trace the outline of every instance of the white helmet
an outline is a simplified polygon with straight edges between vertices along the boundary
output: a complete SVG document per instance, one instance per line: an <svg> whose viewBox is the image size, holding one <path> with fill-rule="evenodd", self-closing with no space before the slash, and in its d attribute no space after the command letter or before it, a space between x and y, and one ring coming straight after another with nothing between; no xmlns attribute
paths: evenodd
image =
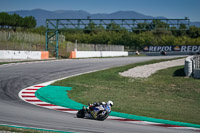
<svg viewBox="0 0 200 133"><path fill-rule="evenodd" d="M107 103L107 105L113 106L113 102L109 100Z"/></svg>

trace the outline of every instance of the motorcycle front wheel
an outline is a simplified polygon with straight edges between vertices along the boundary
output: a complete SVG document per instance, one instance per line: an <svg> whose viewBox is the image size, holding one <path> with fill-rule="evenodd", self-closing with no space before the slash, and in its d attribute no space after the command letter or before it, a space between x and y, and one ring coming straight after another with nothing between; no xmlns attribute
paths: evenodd
<svg viewBox="0 0 200 133"><path fill-rule="evenodd" d="M106 119L108 119L106 118L110 115L109 114L107 111L106 114L102 116L103 115L99 115L97 116L97 120L104 121Z"/></svg>

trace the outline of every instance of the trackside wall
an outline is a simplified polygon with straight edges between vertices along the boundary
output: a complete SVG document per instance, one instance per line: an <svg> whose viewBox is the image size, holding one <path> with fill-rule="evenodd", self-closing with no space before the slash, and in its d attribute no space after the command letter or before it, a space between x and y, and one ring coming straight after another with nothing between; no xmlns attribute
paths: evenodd
<svg viewBox="0 0 200 133"><path fill-rule="evenodd" d="M123 56L128 56L128 52L120 51L72 51L70 55L70 58L85 58L100 57L108 57Z"/></svg>
<svg viewBox="0 0 200 133"><path fill-rule="evenodd" d="M0 59L48 59L49 57L49 52L47 51L22 51L6 50L0 50Z"/></svg>

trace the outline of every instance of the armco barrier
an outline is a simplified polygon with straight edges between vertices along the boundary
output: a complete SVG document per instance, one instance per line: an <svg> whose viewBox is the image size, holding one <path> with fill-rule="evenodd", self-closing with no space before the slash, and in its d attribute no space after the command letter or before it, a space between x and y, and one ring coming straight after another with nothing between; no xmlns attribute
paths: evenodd
<svg viewBox="0 0 200 133"><path fill-rule="evenodd" d="M196 55L194 56L193 57L193 61L192 59L193 63L193 77L196 78L200 78L200 55Z"/></svg>
<svg viewBox="0 0 200 133"><path fill-rule="evenodd" d="M0 59L48 59L49 57L49 52L47 51L21 51L5 50L0 50Z"/></svg>
<svg viewBox="0 0 200 133"><path fill-rule="evenodd" d="M200 55L193 55L195 56L190 56L185 59L185 63L184 70L186 76L193 76L195 78L200 78Z"/></svg>
<svg viewBox="0 0 200 133"><path fill-rule="evenodd" d="M120 51L72 51L70 54L70 58L85 58L100 57L108 57L123 56L128 56L128 52Z"/></svg>
<svg viewBox="0 0 200 133"><path fill-rule="evenodd" d="M192 77L200 79L200 69L194 69L194 76Z"/></svg>

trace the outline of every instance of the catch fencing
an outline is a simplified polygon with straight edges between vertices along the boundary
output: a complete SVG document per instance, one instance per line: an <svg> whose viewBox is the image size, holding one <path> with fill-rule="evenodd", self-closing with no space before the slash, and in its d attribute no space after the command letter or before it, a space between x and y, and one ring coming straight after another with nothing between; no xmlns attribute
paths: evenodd
<svg viewBox="0 0 200 133"><path fill-rule="evenodd" d="M74 51L76 49L78 51L124 51L124 46L122 45L114 45L98 44L81 44L67 43L67 52Z"/></svg>
<svg viewBox="0 0 200 133"><path fill-rule="evenodd" d="M37 51L41 51L45 50L45 35L42 35L34 33L23 32L5 31L0 31L0 50L22 50ZM61 42L61 43L65 41L65 36L63 35L59 35L59 42ZM52 39L54 39L53 37Z"/></svg>
<svg viewBox="0 0 200 133"><path fill-rule="evenodd" d="M18 32L8 31L0 31L0 50L27 50L31 51L40 50L44 50L45 48L45 36L43 35L31 33Z"/></svg>
<svg viewBox="0 0 200 133"><path fill-rule="evenodd" d="M23 32L5 31L0 31L0 50L15 50L22 51L20 50L27 51L44 51L45 49L45 35L43 35L32 33ZM124 46L120 45L112 45L92 44L79 44L68 42L65 41L65 36L63 35L59 35L59 56L66 57L68 57L70 52L75 50L82 51L124 51ZM55 44L53 45L49 45L49 48L50 56L55 56ZM55 40L55 38L50 38L53 40Z"/></svg>
<svg viewBox="0 0 200 133"><path fill-rule="evenodd" d="M0 31L0 41L12 41L23 42L38 43L45 43L45 36L43 35L31 33L16 32L10 31Z"/></svg>
<svg viewBox="0 0 200 133"><path fill-rule="evenodd" d="M70 42L63 42L59 44L59 56L66 57L67 59L70 55L70 52L73 51L124 51L124 46L120 45L111 45L95 44L79 44L78 42L78 44Z"/></svg>

